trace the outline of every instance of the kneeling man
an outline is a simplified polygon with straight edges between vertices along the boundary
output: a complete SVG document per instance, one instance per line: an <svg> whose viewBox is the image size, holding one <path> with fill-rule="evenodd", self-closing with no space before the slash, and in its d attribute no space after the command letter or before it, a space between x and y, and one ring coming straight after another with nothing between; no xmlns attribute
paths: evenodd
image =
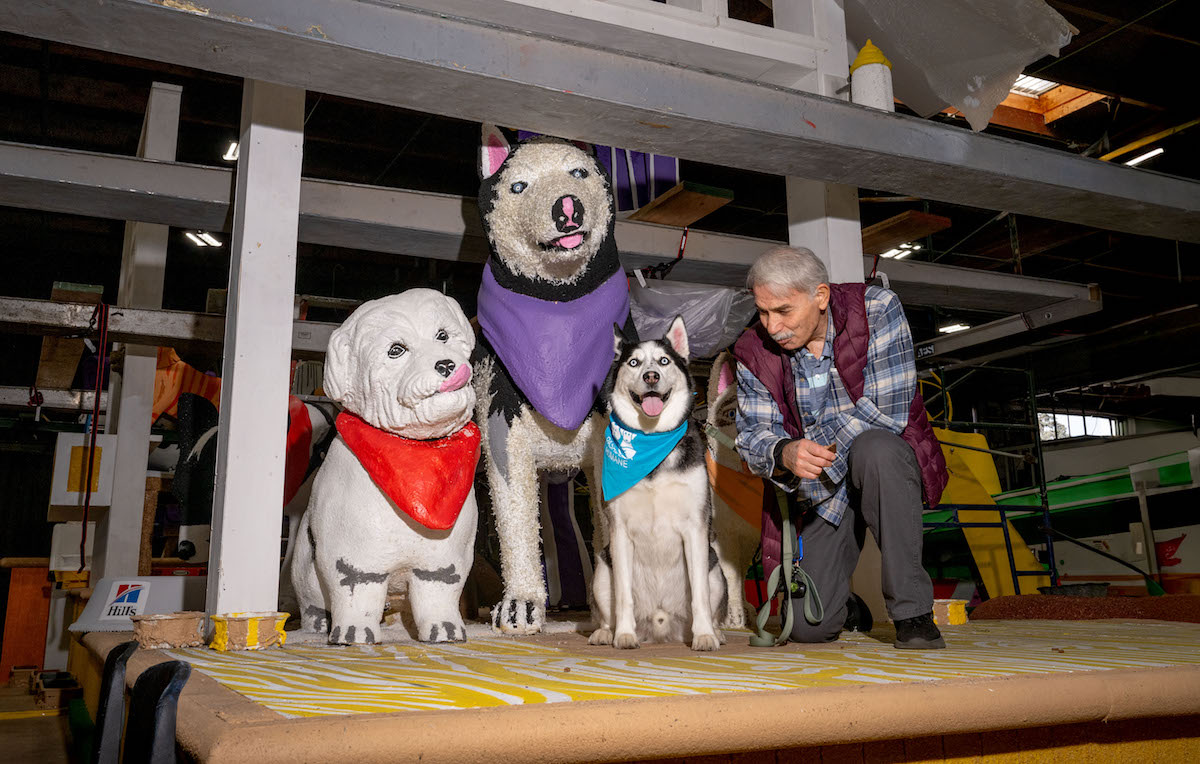
<svg viewBox="0 0 1200 764"><path fill-rule="evenodd" d="M826 608L819 624L807 623L799 600L792 603L796 616L790 639L800 642L836 641L846 617L850 583L868 527L882 550L882 590L897 633L895 647L911 649L943 648L945 643L932 617L932 583L922 564L922 498L935 506L946 483L945 463L918 393L911 333L898 297L887 289L859 284L830 284L825 265L807 248L776 247L761 255L748 273L747 284L754 294L760 320L737 340L737 449L753 471L787 491L797 510L792 513L803 539L803 569L809 574Z"/></svg>

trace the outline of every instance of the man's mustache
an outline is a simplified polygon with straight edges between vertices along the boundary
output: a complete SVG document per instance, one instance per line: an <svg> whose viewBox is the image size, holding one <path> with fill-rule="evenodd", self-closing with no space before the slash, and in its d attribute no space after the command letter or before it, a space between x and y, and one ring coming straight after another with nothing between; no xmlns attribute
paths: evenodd
<svg viewBox="0 0 1200 764"><path fill-rule="evenodd" d="M794 332L788 331L784 331L774 334L770 335L772 339L778 343L781 343L792 338L794 336Z"/></svg>

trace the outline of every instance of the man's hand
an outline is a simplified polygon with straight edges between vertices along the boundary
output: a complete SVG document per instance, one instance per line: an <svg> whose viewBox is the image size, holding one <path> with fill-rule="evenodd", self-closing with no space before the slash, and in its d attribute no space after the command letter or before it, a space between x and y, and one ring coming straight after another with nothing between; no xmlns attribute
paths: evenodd
<svg viewBox="0 0 1200 764"><path fill-rule="evenodd" d="M782 449L782 463L777 466L788 470L802 478L814 479L819 477L824 469L832 464L836 451L807 439L791 440Z"/></svg>

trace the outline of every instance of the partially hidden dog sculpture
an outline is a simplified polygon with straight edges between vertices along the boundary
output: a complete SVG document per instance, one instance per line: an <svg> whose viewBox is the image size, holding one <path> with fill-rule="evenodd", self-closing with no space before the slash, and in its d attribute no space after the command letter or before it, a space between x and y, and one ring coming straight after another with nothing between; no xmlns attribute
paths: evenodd
<svg viewBox="0 0 1200 764"><path fill-rule="evenodd" d="M595 425L597 400L612 361L611 328L615 322L635 336L629 313L628 289L613 236L615 216L608 174L592 154L569 142L539 137L512 146L498 128L484 124L481 144L479 209L491 250L479 293L478 317L483 337L476 355L477 420L483 432L483 449L500 546L504 595L492 611L493 627L504 633L536 634L544 624L546 596L539 537L538 470L565 471L584 467L592 485L597 485L591 458L604 425Z"/></svg>
<svg viewBox="0 0 1200 764"><path fill-rule="evenodd" d="M406 582L417 639L430 642L461 641L467 639L458 604L474 555L477 509L473 480L480 451L480 433L470 420L476 402L469 359L475 343L473 330L456 302L431 289L414 289L363 304L331 335L324 374L325 393L345 408L335 421L338 433L314 482L310 503L297 528L293 562L293 582L303 628L327 632L330 644L374 643L379 639L389 576Z"/></svg>
<svg viewBox="0 0 1200 764"><path fill-rule="evenodd" d="M752 607L745 599L745 578L760 543L763 486L760 478L749 471L734 447L737 407L735 361L730 353L722 352L715 361L709 376L707 392L706 433L708 437L706 462L709 480L712 489L715 544L729 592L729 608L722 625L726 628L743 628L746 624L746 608Z"/></svg>
<svg viewBox="0 0 1200 764"><path fill-rule="evenodd" d="M603 445L603 539L597 551L593 585L594 616L599 626L589 637L589 644L635 649L642 642L684 641L699 651L716 650L725 639L717 627L727 607L726 580L712 542L712 505L705 460L705 438L699 425L690 419L693 408L691 381L687 371L688 344L684 322L676 317L664 339L635 343L626 341L619 331L614 331L617 358L605 398L610 420Z"/></svg>

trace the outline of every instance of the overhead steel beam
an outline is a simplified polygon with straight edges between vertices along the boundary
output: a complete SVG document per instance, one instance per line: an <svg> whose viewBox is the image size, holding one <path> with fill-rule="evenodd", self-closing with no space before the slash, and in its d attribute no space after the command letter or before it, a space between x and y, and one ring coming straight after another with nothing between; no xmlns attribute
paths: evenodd
<svg viewBox="0 0 1200 764"><path fill-rule="evenodd" d="M179 311L114 307L109 310L109 341L161 346L184 347L195 345L221 345L224 340L225 316ZM96 305L22 298L0 297L0 332L25 334L90 336L94 331L91 320ZM313 321L294 321L292 333L292 350L297 357L321 357L325 353L330 335L339 324Z"/></svg>
<svg viewBox="0 0 1200 764"><path fill-rule="evenodd" d="M469 120L479 120L768 173L864 187L1158 237L1200 243L1200 183L1121 166L791 90L634 55L367 0L221 0L218 6L159 0L112 0L85 4L74 0L30 0L7 5L0 30Z"/></svg>
<svg viewBox="0 0 1200 764"><path fill-rule="evenodd" d="M95 391L52 389L38 388L37 392L42 396L42 401L39 405L42 409L60 411L70 411L82 413L89 413L94 409ZM33 409L29 400L31 391L25 387L0 386L0 407L21 407ZM101 392L101 410L107 410L108 392Z"/></svg>
<svg viewBox="0 0 1200 764"><path fill-rule="evenodd" d="M233 172L228 169L0 142L0 201L2 205L109 218L135 220L216 231L226 230ZM310 243L431 258L483 262L488 250L474 199L305 178L301 185L299 240ZM1069 300L1091 301L1089 286L908 260L880 259L877 265L906 304L1009 313L1024 312ZM777 241L691 230L684 257L670 273L674 280L740 287L753 260ZM617 242L626 268L647 267L675 258L681 231L673 227L619 220L616 225ZM870 272L875 259L864 258L866 272Z"/></svg>

